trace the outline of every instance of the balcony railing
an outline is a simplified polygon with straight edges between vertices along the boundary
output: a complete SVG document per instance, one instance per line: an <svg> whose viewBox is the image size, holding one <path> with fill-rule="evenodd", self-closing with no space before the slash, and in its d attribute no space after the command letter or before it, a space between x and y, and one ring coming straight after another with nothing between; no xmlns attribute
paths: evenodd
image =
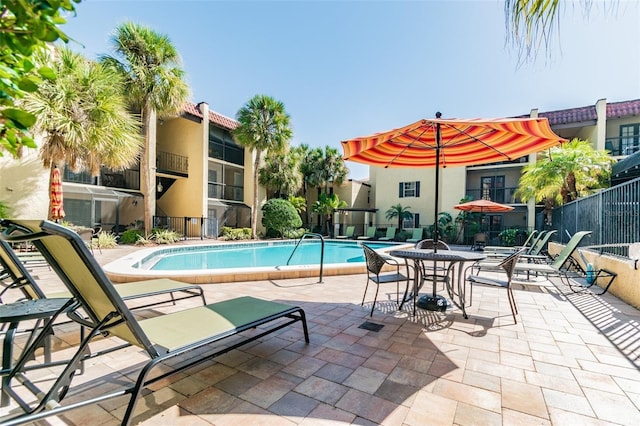
<svg viewBox="0 0 640 426"><path fill-rule="evenodd" d="M208 197L226 200L237 201L244 202L244 188L240 186L227 185L222 183L213 183L209 182L208 185Z"/></svg>
<svg viewBox="0 0 640 426"><path fill-rule="evenodd" d="M605 143L605 149L611 152L611 156L624 156L633 154L636 152L640 151L640 136L629 136L623 137L606 138Z"/></svg>
<svg viewBox="0 0 640 426"><path fill-rule="evenodd" d="M472 200L483 199L488 199L493 202L510 204L515 203L526 203L527 201L515 196L516 187L507 187L505 188L479 189L466 189L467 196L472 198Z"/></svg>
<svg viewBox="0 0 640 426"><path fill-rule="evenodd" d="M188 177L188 157L183 156L171 153L159 151L156 156L156 162L157 172L180 175L180 176Z"/></svg>
<svg viewBox="0 0 640 426"><path fill-rule="evenodd" d="M76 173L71 172L68 168L64 168L63 181L65 182L78 183L92 185L101 185L106 187L126 189L139 190L140 188L139 183L140 179L138 170L133 170L129 169L122 171L114 171L106 168L102 168L98 179L91 177L90 173L86 172Z"/></svg>
<svg viewBox="0 0 640 426"><path fill-rule="evenodd" d="M474 166L469 166L468 169L471 169L475 167L484 167L488 166L505 165L521 164L528 163L528 156L524 156L513 160L504 161L491 163L481 164Z"/></svg>

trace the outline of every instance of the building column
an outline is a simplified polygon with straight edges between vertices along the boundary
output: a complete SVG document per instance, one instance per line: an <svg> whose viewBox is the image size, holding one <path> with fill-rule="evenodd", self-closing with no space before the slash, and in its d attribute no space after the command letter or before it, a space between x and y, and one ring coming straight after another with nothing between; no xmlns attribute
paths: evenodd
<svg viewBox="0 0 640 426"><path fill-rule="evenodd" d="M201 153L202 151L201 159L202 163L201 165L203 173L201 214L202 217L208 217L208 161L209 155L208 151L209 141L209 105L205 102L199 102L197 107L203 116L201 127Z"/></svg>
<svg viewBox="0 0 640 426"><path fill-rule="evenodd" d="M594 149L599 150L605 150L606 134L607 116L606 109L607 103L606 99L599 99L596 103L597 124L596 125L596 140L591 142L594 144Z"/></svg>

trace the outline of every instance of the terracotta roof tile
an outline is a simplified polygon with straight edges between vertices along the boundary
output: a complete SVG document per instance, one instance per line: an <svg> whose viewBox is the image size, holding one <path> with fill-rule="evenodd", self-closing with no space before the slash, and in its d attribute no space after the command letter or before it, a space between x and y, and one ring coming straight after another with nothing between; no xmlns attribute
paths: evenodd
<svg viewBox="0 0 640 426"><path fill-rule="evenodd" d="M551 126L572 123L577 123L595 120L597 119L597 115L595 106L589 106L587 107L582 107L556 111L539 113L539 117L547 117Z"/></svg>
<svg viewBox="0 0 640 426"><path fill-rule="evenodd" d="M629 101L622 102L608 103L606 108L607 110L607 117L622 117L627 116L640 115L640 99Z"/></svg>
<svg viewBox="0 0 640 426"><path fill-rule="evenodd" d="M542 112L537 115L548 118L549 122L551 126L597 120L596 105L546 112ZM607 103L606 108L607 118L640 115L640 99L635 100ZM516 118L530 117L528 115L523 115Z"/></svg>
<svg viewBox="0 0 640 426"><path fill-rule="evenodd" d="M234 119L230 118L209 109L209 121L219 126L229 130L233 130L237 127L239 123ZM188 114L202 119L203 115L196 104L190 103L186 103L183 108L184 112Z"/></svg>

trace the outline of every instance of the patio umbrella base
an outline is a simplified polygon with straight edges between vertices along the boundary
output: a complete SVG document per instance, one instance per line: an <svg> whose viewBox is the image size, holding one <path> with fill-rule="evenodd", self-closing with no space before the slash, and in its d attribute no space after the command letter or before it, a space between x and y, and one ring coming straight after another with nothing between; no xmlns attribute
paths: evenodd
<svg viewBox="0 0 640 426"><path fill-rule="evenodd" d="M447 299L445 297L437 295L437 296L424 295L419 298L416 304L419 308L424 309L431 311L436 311L445 312L448 305Z"/></svg>

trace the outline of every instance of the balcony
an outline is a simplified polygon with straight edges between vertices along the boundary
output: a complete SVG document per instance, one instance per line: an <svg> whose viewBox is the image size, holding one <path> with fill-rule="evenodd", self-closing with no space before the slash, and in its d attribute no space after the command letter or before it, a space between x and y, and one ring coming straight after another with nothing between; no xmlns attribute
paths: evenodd
<svg viewBox="0 0 640 426"><path fill-rule="evenodd" d="M615 156L625 156L633 154L636 152L640 151L640 136L628 136L626 137L622 137L606 138L605 143L605 149L610 151L610 155Z"/></svg>
<svg viewBox="0 0 640 426"><path fill-rule="evenodd" d="M526 204L527 200L522 200L514 195L518 187L508 187L504 188L478 189L466 189L466 195L472 198L472 200L483 199L487 199L499 203L513 204L518 203Z"/></svg>
<svg viewBox="0 0 640 426"><path fill-rule="evenodd" d="M167 152L159 151L156 156L156 172L161 173L175 175L184 177L188 177L188 157L183 156Z"/></svg>
<svg viewBox="0 0 640 426"><path fill-rule="evenodd" d="M239 186L227 185L223 183L214 183L208 182L208 198L215 198L225 200L244 202L244 190L243 186Z"/></svg>

